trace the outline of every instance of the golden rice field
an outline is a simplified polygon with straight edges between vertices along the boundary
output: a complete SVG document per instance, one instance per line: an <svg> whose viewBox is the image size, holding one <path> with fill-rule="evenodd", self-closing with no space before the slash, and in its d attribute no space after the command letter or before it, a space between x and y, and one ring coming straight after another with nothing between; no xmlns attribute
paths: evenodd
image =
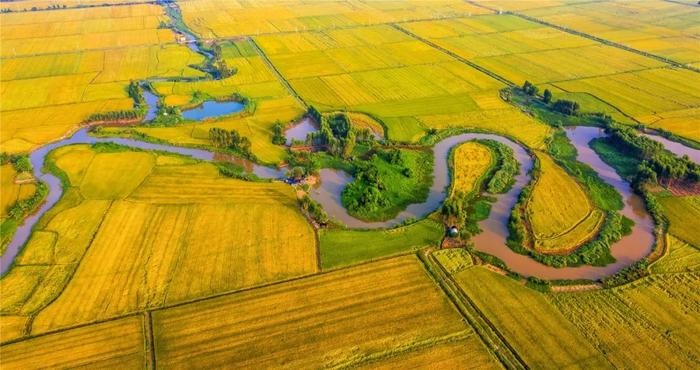
<svg viewBox="0 0 700 370"><path fill-rule="evenodd" d="M696 289L700 276L697 272L699 250L669 236L670 252L653 265L654 274L632 284L617 288L579 292L542 293L529 289L519 282L479 266L465 267L456 270L452 275L460 287L524 360L526 364L534 368L560 368L565 367L588 368L655 368L660 367L691 368L697 365L699 351L697 329L700 324L700 311L697 305L700 292Z"/></svg>
<svg viewBox="0 0 700 370"><path fill-rule="evenodd" d="M547 127L521 113L499 99L498 90L504 87L500 82L464 64L397 29L384 25L364 27L256 36L255 41L294 89L310 104L324 111L344 110L369 114L384 123L389 138L402 141L416 141L426 134L428 128L465 127L507 133L534 147L540 147L550 131ZM518 131L512 128L513 121L518 122Z"/></svg>
<svg viewBox="0 0 700 370"><path fill-rule="evenodd" d="M332 272L304 279L154 312L153 321L157 364L166 367L179 367L193 361L215 367L233 363L247 367L356 367L377 361L385 365L427 361L441 353L448 353L447 363L469 356L475 364L496 366L486 349L423 269L415 256L405 256ZM453 343L465 344L456 348Z"/></svg>
<svg viewBox="0 0 700 370"><path fill-rule="evenodd" d="M667 248L666 255L652 265L651 270L656 273L676 273L694 271L700 271L700 248L689 244L668 233L665 240Z"/></svg>
<svg viewBox="0 0 700 370"><path fill-rule="evenodd" d="M10 272L0 280L3 298L0 307L2 315L32 317L32 324L25 332L32 334L121 315L134 311L192 299L290 277L317 272L317 252L312 228L298 210L293 190L282 183L252 183L223 178L213 165L169 156L159 156L146 152L97 152L89 147L81 145L61 148L51 155L58 167L64 170L71 184L60 203L46 215Z"/></svg>
<svg viewBox="0 0 700 370"><path fill-rule="evenodd" d="M604 220L604 213L593 206L584 190L564 169L559 166L547 155L543 153L537 153L541 172L536 181L529 199L526 204L525 212L533 235L535 249L540 252L549 253L563 252L571 250L594 236L601 226Z"/></svg>
<svg viewBox="0 0 700 370"><path fill-rule="evenodd" d="M458 146L453 152L453 164L454 172L453 176L452 193L459 192L467 194L477 189L481 181L488 171L495 163L495 159L490 149L486 146L477 142L468 142Z"/></svg>
<svg viewBox="0 0 700 370"><path fill-rule="evenodd" d="M77 128L84 119L92 113L130 109L133 103L126 93L126 86L130 80L162 76L179 76L188 77L201 76L202 72L189 68L189 64L201 63L203 58L186 47L174 44L175 39L171 30L158 28L160 22L166 19L160 6L149 4L137 4L127 6L72 9L57 11L0 14L0 58L0 78L2 82L0 116L3 123L0 128L0 142L6 152L26 152L48 142L59 139Z"/></svg>
<svg viewBox="0 0 700 370"><path fill-rule="evenodd" d="M147 356L144 340L144 326L141 316L133 316L120 319L36 337L24 341L2 346L2 361L4 369L50 368L145 368Z"/></svg>
<svg viewBox="0 0 700 370"><path fill-rule="evenodd" d="M669 221L669 231L685 241L691 243L697 247L700 247L700 196L681 196L661 195L658 199L662 206L665 214Z"/></svg>
<svg viewBox="0 0 700 370"><path fill-rule="evenodd" d="M335 1L301 1L290 7L288 3L280 0L260 2L233 2L216 0L182 2L181 6L185 22L196 32L204 38L226 37L300 31L305 30L320 30L344 27L354 27L384 23L436 18L458 14L463 16L492 13L488 10L457 0L434 0L427 7L425 2L416 0L398 2L394 1L377 1L367 2L355 0L339 2Z"/></svg>
<svg viewBox="0 0 700 370"><path fill-rule="evenodd" d="M700 83L697 73L688 70L671 68L659 61L611 46L604 45L589 39L561 31L511 15L490 15L486 16L408 23L401 26L517 84L521 84L526 80L542 85L548 85L568 93L584 93L591 94L642 123L668 130L695 140L700 140L694 123L698 120L697 109L700 105L700 95L694 87ZM675 37L666 41L674 46L673 52L700 56L692 41L683 41L683 35L680 40ZM576 6L545 7L543 3L542 14L561 14L558 10L571 8L573 18L586 17L575 12ZM638 21L630 19L637 16L636 4L627 9L630 22ZM688 22L690 18L673 15L675 21ZM593 13L599 10L591 5L581 5ZM559 25L558 19L549 19L544 15L544 19ZM684 26L674 24L668 26L682 30ZM608 18L617 17L609 8ZM587 28L570 27L576 30L586 32ZM518 8L510 2L502 6ZM657 32L664 26L654 27L652 32ZM583 104L583 109L592 108L589 104ZM526 14L541 15L534 10ZM678 5L668 5L677 8L688 8ZM647 10L647 15L654 14L652 10ZM639 43L652 43L641 39ZM627 25L635 28L634 22ZM692 44L681 51L688 43Z"/></svg>
<svg viewBox="0 0 700 370"><path fill-rule="evenodd" d="M597 4L587 3L559 4L560 6L542 6L547 4L537 4L541 9L526 9L524 13L555 24L563 26L650 53L668 58L681 63L700 62L700 51L697 46L697 42L693 37L700 29L697 22L697 14L694 8L675 3L662 1L646 1L644 2L606 2ZM493 5L501 6L505 9L512 9L511 5L496 1Z"/></svg>

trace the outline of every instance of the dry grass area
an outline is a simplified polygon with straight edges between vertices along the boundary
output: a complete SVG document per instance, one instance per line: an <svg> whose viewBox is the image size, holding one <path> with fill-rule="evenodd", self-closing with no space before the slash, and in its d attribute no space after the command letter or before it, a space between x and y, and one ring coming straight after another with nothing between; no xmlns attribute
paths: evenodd
<svg viewBox="0 0 700 370"><path fill-rule="evenodd" d="M468 354L477 363L493 366L493 360L460 317L414 256L405 256L336 271L304 279L154 312L153 317L157 363L166 367L177 367L194 362L213 368L233 363L245 367L273 367L296 368L344 366L356 367L374 361L393 361L394 356L403 355L399 361L425 361L439 351L447 351L455 361ZM467 345L454 349L453 340Z"/></svg>
<svg viewBox="0 0 700 370"><path fill-rule="evenodd" d="M604 220L604 213L593 206L582 188L564 169L560 167L546 154L538 153L541 172L535 184L531 195L526 205L526 214L533 234L536 251L547 253L553 253L570 250L594 236L601 226Z"/></svg>
<svg viewBox="0 0 700 370"><path fill-rule="evenodd" d="M0 308L2 314L33 318L31 334L126 314L138 310L155 307L282 279L316 272L318 267L313 230L298 209L293 189L282 183L253 183L221 177L213 165L179 157L157 155L146 152L121 151L113 152L97 151L85 145L62 147L51 155L59 167L64 170L72 185L57 206L45 216L10 272L0 280L3 298ZM1 323L8 316L0 316Z"/></svg>
<svg viewBox="0 0 700 370"><path fill-rule="evenodd" d="M146 346L144 342L144 328L141 316L134 316L112 321L44 335L0 347L2 354L2 369L50 368L55 369L82 368L146 368Z"/></svg>

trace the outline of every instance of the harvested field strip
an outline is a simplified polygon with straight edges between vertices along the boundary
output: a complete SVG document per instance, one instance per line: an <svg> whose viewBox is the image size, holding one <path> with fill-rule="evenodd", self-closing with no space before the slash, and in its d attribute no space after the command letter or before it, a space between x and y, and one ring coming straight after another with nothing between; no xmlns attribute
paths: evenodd
<svg viewBox="0 0 700 370"><path fill-rule="evenodd" d="M407 256L359 266L313 277L186 305L153 312L157 362L161 366L176 366L184 361L205 361L209 367L233 362L245 366L274 366L301 367L330 365L348 359L356 360L369 357L373 354L440 338L453 333L463 332L467 329L448 301L428 277L414 256Z"/></svg>
<svg viewBox="0 0 700 370"><path fill-rule="evenodd" d="M140 316L133 316L112 321L49 334L2 346L0 350L2 354L2 365L4 369L50 368L57 369L82 367L91 368L146 368L143 326Z"/></svg>

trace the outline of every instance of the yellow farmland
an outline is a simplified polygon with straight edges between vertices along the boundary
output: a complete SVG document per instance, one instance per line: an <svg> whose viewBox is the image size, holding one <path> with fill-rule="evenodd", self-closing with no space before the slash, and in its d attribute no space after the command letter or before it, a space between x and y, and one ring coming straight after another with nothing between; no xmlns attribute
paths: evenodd
<svg viewBox="0 0 700 370"><path fill-rule="evenodd" d="M128 81L150 77L177 76L191 77L203 75L187 65L202 63L203 57L184 46L176 45L172 29L158 29L160 21L165 20L162 7L150 3L124 6L71 9L56 11L0 14L0 37L1 73L2 85L0 115L0 142L6 152L25 152L61 137L76 129L83 120L92 113L129 109L134 104L125 92Z"/></svg>
<svg viewBox="0 0 700 370"><path fill-rule="evenodd" d="M145 152L96 152L87 145L62 147L50 156L65 171L72 185L57 206L46 215L13 267L0 281L3 298L0 310L4 315L33 317L31 334L125 314L135 310L183 301L290 277L312 273L318 270L315 242L312 228L298 210L292 189L281 183L251 183L221 177L213 165L170 156L158 156Z"/></svg>
<svg viewBox="0 0 700 370"><path fill-rule="evenodd" d="M56 369L85 367L86 368L145 368L147 356L145 341L144 325L140 316L134 316L121 319L50 334L7 345L1 346L3 369L51 368Z"/></svg>
<svg viewBox="0 0 700 370"><path fill-rule="evenodd" d="M452 193L461 192L466 194L471 193L480 182L485 174L494 163L494 158L490 149L486 146L477 142L467 142L454 149L453 159L454 173L453 178Z"/></svg>
<svg viewBox="0 0 700 370"><path fill-rule="evenodd" d="M449 351L454 358L470 353L475 363L494 366L493 360L472 331L466 326L447 299L428 276L415 256L405 256L335 271L313 277L154 312L153 317L157 364L166 367L178 367L193 361L213 368L233 363L245 367L288 367L292 368L345 366L354 367L373 361L391 361L394 356L406 354L420 363L428 350ZM456 340L465 345L462 349L443 347L444 343Z"/></svg>
<svg viewBox="0 0 700 370"><path fill-rule="evenodd" d="M602 225L604 214L593 206L589 200L587 195L578 183L547 155L543 153L537 153L541 171L540 175L535 184L531 196L527 202L525 211L533 233L536 250L547 253L563 252L573 249L592 237Z"/></svg>
<svg viewBox="0 0 700 370"><path fill-rule="evenodd" d="M541 85L547 84L565 92L591 94L642 123L668 130L695 140L700 140L700 136L693 123L700 119L696 111L700 106L700 94L694 87L700 84L700 78L697 73L683 69L671 69L663 62L555 29L511 15L489 15L478 17L426 21L402 24L402 27L519 85L526 80ZM578 13L579 5L569 4L558 7L539 2L535 9L525 13L559 24L564 24L576 30L585 31L627 44L689 62L700 60L700 54L689 40L692 14L690 10L678 5L661 4L662 13L677 16L673 22L664 23L667 19L655 13L652 6L642 5L644 17L654 17L648 21L660 24L642 29L642 36L626 38L624 30L617 29L620 22L632 29L644 23L638 19L638 1L634 6L608 3L602 6L602 12L597 6L581 4L585 15ZM504 7L518 9L521 5L506 1ZM656 39L663 30L668 31L660 42ZM597 108L584 103L583 110ZM610 21L614 26L601 24L601 16L604 23ZM572 20L582 20L585 24L581 25ZM617 20L619 10L624 16ZM500 6L500 0L490 6ZM561 11L572 13L561 16ZM626 116L624 122L630 122Z"/></svg>

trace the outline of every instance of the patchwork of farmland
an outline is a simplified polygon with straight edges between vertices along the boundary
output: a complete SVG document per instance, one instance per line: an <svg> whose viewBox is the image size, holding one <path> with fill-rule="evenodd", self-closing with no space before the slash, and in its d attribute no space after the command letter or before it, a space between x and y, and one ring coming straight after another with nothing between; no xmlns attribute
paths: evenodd
<svg viewBox="0 0 700 370"><path fill-rule="evenodd" d="M193 361L204 361L210 366L216 367L234 363L244 366L293 367L326 366L353 367L376 361L381 362L406 354L418 361L431 359L433 350L443 351L448 343L460 343L465 345L451 349L453 358L470 354L476 364L495 366L493 359L471 329L467 327L444 295L433 283L414 256L407 256L328 273L310 278L154 312L153 321L157 364L166 367L177 367Z"/></svg>
<svg viewBox="0 0 700 370"><path fill-rule="evenodd" d="M617 288L584 292L539 293L506 276L495 273L480 266L471 266L471 260L453 272L452 277L480 311L504 336L526 363L533 367L572 367L619 368L665 367L690 368L698 366L698 338L696 334L700 323L700 310L697 304L700 292L696 288L700 280L696 269L700 250L669 237L670 252L654 265L652 275L632 284Z"/></svg>
<svg viewBox="0 0 700 370"><path fill-rule="evenodd" d="M700 51L697 46L696 36L700 31L699 18L696 9L676 3L657 0L638 2L601 2L595 3L585 2L555 6L546 6L538 1L532 9L513 9L512 5L496 0L487 4L493 7L497 6L506 9L521 10L525 14L561 26L625 45L646 52L668 58L680 63L687 64L700 61Z"/></svg>
<svg viewBox="0 0 700 370"><path fill-rule="evenodd" d="M2 93L0 140L6 152L24 152L61 137L73 130L91 113L130 109L134 103L127 95L126 88L130 80L162 76L198 76L203 74L187 66L202 62L203 58L184 46L176 45L172 30L159 28L160 22L166 20L161 6L147 4L125 6L86 8L30 13L1 13L0 45Z"/></svg>
<svg viewBox="0 0 700 370"><path fill-rule="evenodd" d="M32 334L121 315L138 310L197 298L318 271L317 252L312 228L298 210L292 189L281 183L251 183L221 177L214 166L176 157L129 151L101 152L86 146L68 146L58 150L51 156L58 167L64 171L71 185L61 201L43 220L11 270L0 282L2 297L0 322L11 316L32 317L31 326L22 331Z"/></svg>
<svg viewBox="0 0 700 370"><path fill-rule="evenodd" d="M301 104L280 81L274 74L250 41L237 41L222 44L222 53L227 65L237 69L237 74L225 79L190 82L157 82L153 84L156 91L163 96L165 104L177 106L191 106L195 94L219 98L229 98L236 93L251 100L249 108L246 112L201 123L191 123L168 127L138 127L138 132L179 145L210 145L208 131L214 127L229 130L234 129L251 140L253 153L261 162L278 163L284 159L285 149L271 143L273 125L278 121L285 123L298 119L304 114L304 108Z"/></svg>
<svg viewBox="0 0 700 370"><path fill-rule="evenodd" d="M158 115L164 117L212 100L243 100L243 111L195 122L154 121L127 127L100 127L97 134L211 149L210 129L228 130L230 142L217 146L216 160L230 161L239 151L236 133L250 140L251 161L290 170L286 183L239 175L236 163L209 163L183 156L129 148L110 143L60 146L48 154L45 170L58 175L64 188L59 201L38 219L17 256L0 278L0 368L224 368L700 368L700 198L693 187L667 190L649 180L652 200L646 206L657 222L657 245L649 258L597 281L548 281L522 277L507 267L543 268L520 253L504 263L464 240L464 248L444 237L452 216L434 214L389 228L352 230L328 221L321 204L304 197L317 182L320 168L343 169L357 181L356 193L333 193L343 205L349 197L368 220L389 219L413 202L420 202L432 160L429 142L467 131L495 133L520 143L537 161L514 230L529 234L524 243L549 264L600 234L611 194L574 163L575 149L554 135L563 123L545 100L509 88L529 81L561 98L578 102L582 113L604 113L627 125L643 124L700 142L700 20L694 0L607 1L313 0L185 0L159 3L121 0L17 0L2 3L0 17L0 143L3 159L0 174L0 222L4 246L19 222L8 209L44 188L6 162L65 136L79 128L90 114L135 109L128 87L132 81L146 82L162 103ZM499 158L484 143L470 142L457 146L450 155L453 182L446 192L475 192ZM311 147L285 147L279 132L301 118L332 114L339 119L321 119ZM505 220L512 210L492 202L492 218L483 223L485 237L509 236ZM580 114L571 121L600 125L604 117ZM177 30L191 30L199 46L184 45ZM693 181L693 166L672 162L668 171L688 170L687 182ZM467 221L485 209L465 209ZM665 167L654 157L643 163ZM496 199L516 199L510 191Z"/></svg>
<svg viewBox="0 0 700 370"><path fill-rule="evenodd" d="M671 68L663 62L520 18L514 15L489 15L484 16L402 24L402 27L517 84L521 84L527 80L536 84L569 93L589 93L606 102L628 116L642 123L665 129L699 141L700 136L696 130L700 95L694 87L700 84L700 76L693 71Z"/></svg>
<svg viewBox="0 0 700 370"><path fill-rule="evenodd" d="M504 87L500 82L464 64L395 28L381 25L366 27L256 36L255 41L288 82L309 104L326 111L344 110L366 113L379 119L387 128L389 138L402 141L415 141L424 136L429 128L466 127L499 132L515 137L533 147L540 147L549 132L548 128L511 107L498 97L498 90Z"/></svg>

